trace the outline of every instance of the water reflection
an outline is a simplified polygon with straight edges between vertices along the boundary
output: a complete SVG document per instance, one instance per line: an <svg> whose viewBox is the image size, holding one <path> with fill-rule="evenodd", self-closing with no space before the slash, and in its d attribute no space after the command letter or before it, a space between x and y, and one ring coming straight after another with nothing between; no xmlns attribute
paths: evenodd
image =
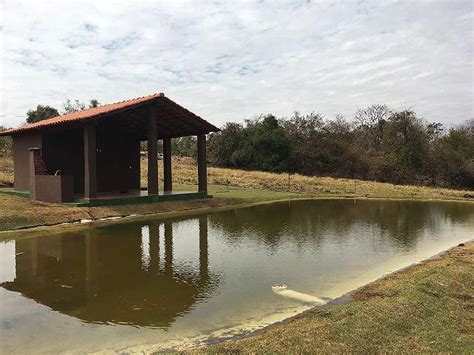
<svg viewBox="0 0 474 355"><path fill-rule="evenodd" d="M16 278L11 282L5 282L1 285L8 290L20 292L25 296L60 312L80 319L87 322L126 324L130 325L167 328L179 317L190 311L194 305L210 296L218 284L218 278L209 272L207 216L199 217L199 268L174 263L173 248L173 226L172 222L123 225L101 229L91 229L79 234L17 240L15 246ZM164 260L160 260L160 239L164 245Z"/></svg>
<svg viewBox="0 0 474 355"><path fill-rule="evenodd" d="M308 247L315 249L330 235L338 235L337 243L344 243L344 239L352 236L354 230L361 233L366 233L375 229L380 240L387 238L397 245L406 249L410 249L424 233L436 234L440 228L448 223L453 224L465 222L472 218L473 212L472 206L460 203L447 203L443 204L414 201L328 200L297 201L232 210L210 216L210 226L225 230L225 236L230 243L245 243L250 234L253 239L258 239L269 248L276 250L291 239L291 243L303 248Z"/></svg>

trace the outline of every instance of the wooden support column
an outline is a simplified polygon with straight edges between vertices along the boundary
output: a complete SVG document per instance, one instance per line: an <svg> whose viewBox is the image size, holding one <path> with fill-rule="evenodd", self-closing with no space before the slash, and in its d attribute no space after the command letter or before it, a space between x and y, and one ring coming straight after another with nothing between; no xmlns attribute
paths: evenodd
<svg viewBox="0 0 474 355"><path fill-rule="evenodd" d="M96 156L96 132L95 123L91 123L84 127L84 192L84 196L86 199L96 197L97 195L97 179Z"/></svg>
<svg viewBox="0 0 474 355"><path fill-rule="evenodd" d="M164 192L167 193L171 193L172 191L172 174L171 151L171 138L164 138L163 141L163 162L164 184Z"/></svg>
<svg viewBox="0 0 474 355"><path fill-rule="evenodd" d="M197 136L198 170L198 187L199 185L198 192L207 192L207 173L206 142L206 138L205 134Z"/></svg>
<svg viewBox="0 0 474 355"><path fill-rule="evenodd" d="M156 107L152 105L149 110L149 115L147 131L147 139L148 161L148 194L158 194L158 172L157 149L157 124Z"/></svg>

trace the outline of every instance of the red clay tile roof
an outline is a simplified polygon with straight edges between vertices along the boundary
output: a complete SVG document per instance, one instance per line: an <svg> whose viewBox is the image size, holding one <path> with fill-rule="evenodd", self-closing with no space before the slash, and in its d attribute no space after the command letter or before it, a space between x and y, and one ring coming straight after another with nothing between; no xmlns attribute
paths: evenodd
<svg viewBox="0 0 474 355"><path fill-rule="evenodd" d="M103 117L122 110L131 108L154 101L162 100L169 104L173 105L175 110L178 110L182 114L186 115L188 119L191 119L197 123L206 133L219 131L219 129L198 116L187 110L171 100L165 97L164 93L156 93L156 94L127 100L110 104L101 105L101 106L80 111L66 114L43 120L32 124L26 124L17 128L13 128L2 132L0 132L0 136L14 135L18 133L23 133L32 130L39 130L43 128L65 124L71 122L85 121L90 119Z"/></svg>

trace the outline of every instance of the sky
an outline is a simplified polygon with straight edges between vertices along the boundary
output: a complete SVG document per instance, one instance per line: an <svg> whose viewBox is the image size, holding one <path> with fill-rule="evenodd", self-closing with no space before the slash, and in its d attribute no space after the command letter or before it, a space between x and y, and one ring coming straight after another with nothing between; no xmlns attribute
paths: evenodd
<svg viewBox="0 0 474 355"><path fill-rule="evenodd" d="M228 121L242 122L260 114L272 113L279 117L287 117L298 111L304 114L317 111L329 119L340 113L350 120L356 110L374 104L386 104L395 109L413 109L428 121L453 125L474 117L474 1L451 0L447 1L249 1L36 1L0 0L0 125L13 128L24 122L27 111L42 103L61 109L66 98L88 101L93 98L104 104L160 92L219 127Z"/></svg>

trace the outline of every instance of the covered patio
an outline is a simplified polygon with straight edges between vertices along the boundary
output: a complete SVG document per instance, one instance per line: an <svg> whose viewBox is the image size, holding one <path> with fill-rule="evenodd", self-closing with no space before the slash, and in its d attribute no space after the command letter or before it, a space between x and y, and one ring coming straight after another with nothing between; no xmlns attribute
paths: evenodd
<svg viewBox="0 0 474 355"><path fill-rule="evenodd" d="M20 194L29 195L31 199L59 203L66 203L78 206L95 206L125 203L139 203L178 199L202 198L207 196L206 134L218 131L218 128L169 99L161 93L101 106L48 119L2 132L1 135L11 135L13 139L14 179L14 191ZM198 189L194 192L173 192L172 180L171 139L185 136L197 136L197 151ZM140 187L140 145L146 140L148 173L146 191ZM158 140L162 140L163 154L163 192L158 189Z"/></svg>

